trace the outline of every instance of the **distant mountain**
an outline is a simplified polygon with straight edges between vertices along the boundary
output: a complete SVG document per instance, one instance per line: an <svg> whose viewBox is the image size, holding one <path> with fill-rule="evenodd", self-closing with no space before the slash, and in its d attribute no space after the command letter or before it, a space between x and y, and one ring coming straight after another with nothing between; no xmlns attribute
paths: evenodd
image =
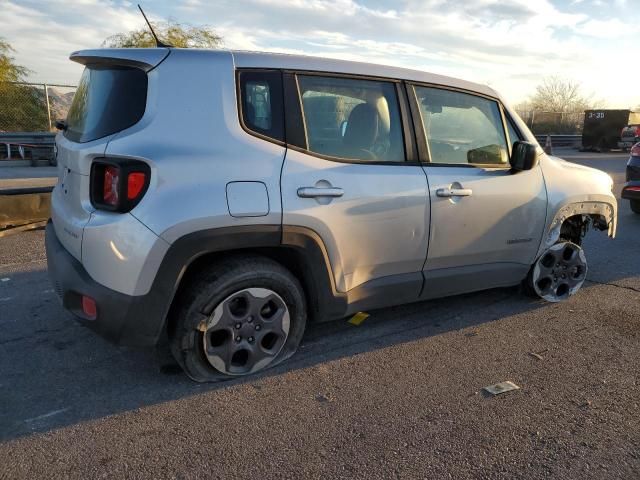
<svg viewBox="0 0 640 480"><path fill-rule="evenodd" d="M58 119L65 119L72 102L75 93L75 89L55 87L50 87L48 88L52 122Z"/></svg>

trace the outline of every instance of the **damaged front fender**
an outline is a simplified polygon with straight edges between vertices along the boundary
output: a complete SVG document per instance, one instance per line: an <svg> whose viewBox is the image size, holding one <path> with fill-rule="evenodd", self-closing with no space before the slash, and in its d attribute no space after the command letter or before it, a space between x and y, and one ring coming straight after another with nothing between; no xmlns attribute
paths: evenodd
<svg viewBox="0 0 640 480"><path fill-rule="evenodd" d="M594 201L586 201L567 204L557 211L547 231L540 248L540 253L548 248L559 240L562 232L563 226L571 219L577 219L581 225L583 230L582 235L590 228L594 228L600 230L608 230L608 237L615 238L617 224L616 205L608 202Z"/></svg>
<svg viewBox="0 0 640 480"><path fill-rule="evenodd" d="M617 200L613 193L613 179L606 172L542 154L540 164L544 175L548 201L547 221L538 252L538 256L561 239L569 240L579 245L586 232L593 228L608 232L609 237L615 238L617 223Z"/></svg>

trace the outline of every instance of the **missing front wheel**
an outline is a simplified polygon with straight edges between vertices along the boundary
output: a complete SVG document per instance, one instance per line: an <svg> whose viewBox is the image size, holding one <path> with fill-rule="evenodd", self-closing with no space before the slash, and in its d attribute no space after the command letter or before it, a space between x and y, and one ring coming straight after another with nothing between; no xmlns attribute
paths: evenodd
<svg viewBox="0 0 640 480"><path fill-rule="evenodd" d="M587 275L587 262L583 249L578 245L570 241L561 240L542 253L534 265L529 275L528 282L537 296L549 302L557 302L565 300L574 294L582 287Z"/></svg>

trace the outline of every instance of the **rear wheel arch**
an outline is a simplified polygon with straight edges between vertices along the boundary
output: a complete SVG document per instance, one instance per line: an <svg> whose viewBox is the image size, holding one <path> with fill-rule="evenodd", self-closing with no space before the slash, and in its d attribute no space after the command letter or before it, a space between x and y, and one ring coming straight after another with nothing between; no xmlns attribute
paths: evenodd
<svg viewBox="0 0 640 480"><path fill-rule="evenodd" d="M162 321L161 337L168 338L175 328L175 317L174 313L181 290L188 287L193 280L199 277L203 271L232 256L257 256L273 260L289 271L301 283L306 299L309 321L315 321L340 316L346 308L346 297L336 292L331 268L323 241L314 231L303 227L273 226L229 227L199 232L185 236L175 241L162 264L172 264L173 268L165 268L174 271L175 280L171 287L167 285L164 289L167 293L171 292L167 309Z"/></svg>

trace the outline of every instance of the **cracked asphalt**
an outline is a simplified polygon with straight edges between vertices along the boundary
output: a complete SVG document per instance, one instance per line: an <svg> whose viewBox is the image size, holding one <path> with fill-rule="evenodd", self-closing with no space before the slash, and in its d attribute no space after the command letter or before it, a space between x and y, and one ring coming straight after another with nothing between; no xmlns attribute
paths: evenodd
<svg viewBox="0 0 640 480"><path fill-rule="evenodd" d="M181 374L165 353L113 347L75 323L58 304L47 278L42 230L0 238L0 478L383 478L640 478L640 216L632 214L627 202L620 202L618 238L612 241L604 233L590 232L584 242L589 264L588 281L578 294L562 304L549 304L522 296L516 288L494 290L377 311L357 327L341 321L311 326L297 355L286 364L257 377L211 385L193 384ZM583 155L570 160L603 169L612 175L619 195L626 156ZM482 387L508 380L520 385L520 390L493 397L484 394Z"/></svg>

